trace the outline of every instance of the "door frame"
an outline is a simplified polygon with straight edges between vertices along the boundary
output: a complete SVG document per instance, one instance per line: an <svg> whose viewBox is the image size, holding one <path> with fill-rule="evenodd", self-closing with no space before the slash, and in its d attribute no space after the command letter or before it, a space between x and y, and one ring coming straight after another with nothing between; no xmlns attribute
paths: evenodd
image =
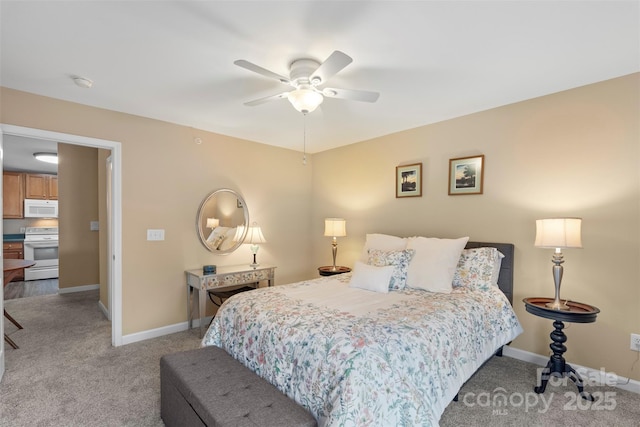
<svg viewBox="0 0 640 427"><path fill-rule="evenodd" d="M106 149L111 151L112 166L111 197L110 201L112 210L111 224L107 224L112 244L113 253L108 255L112 258L112 273L111 281L108 285L111 296L110 306L112 330L111 337L113 346L122 346L122 340L122 148L120 142L44 130L4 124L0 124L0 139L4 135L12 135L31 138L51 140L62 143ZM0 290L0 300L3 299L3 290ZM0 325L0 333L4 333L3 327ZM5 368L1 365L0 372Z"/></svg>

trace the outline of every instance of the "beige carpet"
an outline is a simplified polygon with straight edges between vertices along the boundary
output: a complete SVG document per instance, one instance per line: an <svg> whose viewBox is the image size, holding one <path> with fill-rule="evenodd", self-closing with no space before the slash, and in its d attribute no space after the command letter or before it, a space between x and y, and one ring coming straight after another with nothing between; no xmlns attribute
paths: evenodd
<svg viewBox="0 0 640 427"><path fill-rule="evenodd" d="M20 347L17 351L6 345L6 372L0 387L0 427L36 426L163 426L159 409L159 359L163 354L199 347L199 340L194 333L184 332L115 348L110 345L111 326L97 307L98 293L92 291L73 294L42 296L5 301L7 311L22 323L25 329L18 330L9 322L5 322L6 330ZM462 389L459 402L450 403L441 420L441 426L640 426L640 395L609 387L586 387L601 401L593 403L575 400L576 390L574 384L549 386L543 396L533 393L537 366L506 357L494 357ZM506 405L500 405L502 395L506 400Z"/></svg>
<svg viewBox="0 0 640 427"><path fill-rule="evenodd" d="M163 426L160 416L159 358L164 354L198 347L200 342L195 333L184 332L119 347L111 347L111 326L98 307L98 291L90 291L70 294L32 297L5 301L5 309L22 324L24 330L18 330L10 322L5 321L6 331L20 347L17 351L6 345L5 375L0 386L0 426Z"/></svg>

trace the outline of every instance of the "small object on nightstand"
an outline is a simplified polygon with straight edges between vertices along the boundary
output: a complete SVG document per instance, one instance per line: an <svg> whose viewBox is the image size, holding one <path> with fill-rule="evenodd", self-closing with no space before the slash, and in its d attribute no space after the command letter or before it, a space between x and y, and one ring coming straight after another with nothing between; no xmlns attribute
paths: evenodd
<svg viewBox="0 0 640 427"><path fill-rule="evenodd" d="M204 266L203 267L203 274L205 275L212 274L216 274L216 265L206 265Z"/></svg>
<svg viewBox="0 0 640 427"><path fill-rule="evenodd" d="M253 262L249 265L254 268L260 265L257 263L256 256L259 248L258 244L267 242L260 228L256 222L252 222L254 223L249 228L245 242L251 244L251 251L253 255Z"/></svg>
<svg viewBox="0 0 640 427"><path fill-rule="evenodd" d="M338 268L336 265L337 243L337 237L342 237L346 236L346 221L341 218L325 218L325 227L324 236L332 237L332 252L333 260L332 271L337 275Z"/></svg>
<svg viewBox="0 0 640 427"><path fill-rule="evenodd" d="M564 259L561 249L566 248L582 248L581 235L581 218L550 218L548 219L536 220L536 236L534 246L544 248L554 248L555 252L552 259L554 265L552 269L555 287L555 300L547 303L546 307L557 310L571 310L566 303L560 299L560 288L563 275L563 267Z"/></svg>
<svg viewBox="0 0 640 427"><path fill-rule="evenodd" d="M329 276L351 272L351 268L350 268L343 266L336 266L334 270L334 266L323 266L318 268L318 269L320 276Z"/></svg>
<svg viewBox="0 0 640 427"><path fill-rule="evenodd" d="M550 308L549 304L554 302L554 298L533 297L523 299L527 312L537 316L553 320L554 331L550 335L552 342L549 346L553 352L546 366L541 372L541 376L538 380L538 386L534 387L534 391L539 394L543 393L551 376L567 377L573 381L577 387L580 395L585 400L594 401L594 397L583 389L584 382L580 375L565 361L563 354L567 349L564 343L568 340L563 331L565 322L582 323L594 323L597 315L600 311L597 307L573 301L566 301L568 309L558 309Z"/></svg>

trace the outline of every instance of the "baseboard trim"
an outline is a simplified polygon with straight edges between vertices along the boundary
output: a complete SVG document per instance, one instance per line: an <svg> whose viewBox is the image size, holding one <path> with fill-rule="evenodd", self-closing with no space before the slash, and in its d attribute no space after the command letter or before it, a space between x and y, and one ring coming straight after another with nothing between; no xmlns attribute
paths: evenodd
<svg viewBox="0 0 640 427"><path fill-rule="evenodd" d="M106 308L102 302L103 301L98 301L98 305L100 309L103 313L107 320L111 321L111 318L109 310Z"/></svg>
<svg viewBox="0 0 640 427"><path fill-rule="evenodd" d="M503 355L509 357L531 363L541 366L545 366L549 360L549 356L545 356L526 351L508 346L504 346L503 351ZM617 381L616 387L628 391L640 394L640 381L627 378L615 374ZM570 363L573 368L577 370L586 372L590 380L594 380L601 384L605 383L606 372L583 366L572 363Z"/></svg>
<svg viewBox="0 0 640 427"><path fill-rule="evenodd" d="M77 286L65 288L59 288L58 292L59 294L63 294L93 290L97 290L100 288L100 284L94 284L90 285L87 285Z"/></svg>
<svg viewBox="0 0 640 427"><path fill-rule="evenodd" d="M124 345L159 337L179 332L186 331L188 328L188 321L183 322L167 326L125 335L122 338L122 344ZM203 318L203 324L208 326L211 316ZM199 319L193 319L193 327L199 327Z"/></svg>

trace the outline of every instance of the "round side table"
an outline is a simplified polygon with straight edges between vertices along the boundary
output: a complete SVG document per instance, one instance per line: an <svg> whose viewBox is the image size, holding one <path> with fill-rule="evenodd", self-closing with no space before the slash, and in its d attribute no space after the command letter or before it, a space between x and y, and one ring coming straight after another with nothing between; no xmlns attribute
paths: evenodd
<svg viewBox="0 0 640 427"><path fill-rule="evenodd" d="M343 266L336 266L336 268L334 271L333 266L323 266L318 268L318 269L320 276L329 276L351 272L351 268L350 268Z"/></svg>
<svg viewBox="0 0 640 427"><path fill-rule="evenodd" d="M583 380L580 376L565 360L563 356L567 349L564 343L568 340L563 331L564 327L564 322L581 323L592 323L596 321L596 316L600 311L597 307L582 303L573 301L565 301L570 310L558 310L546 307L547 303L553 302L554 298L534 297L523 299L527 312L537 316L554 320L553 325L555 329L551 332L550 336L552 340L550 347L553 352L548 363L542 372L540 385L534 387L534 391L539 394L544 393L550 376L562 377L568 377L575 383L582 398L588 400L593 401L594 399L592 395L584 391L583 384Z"/></svg>

